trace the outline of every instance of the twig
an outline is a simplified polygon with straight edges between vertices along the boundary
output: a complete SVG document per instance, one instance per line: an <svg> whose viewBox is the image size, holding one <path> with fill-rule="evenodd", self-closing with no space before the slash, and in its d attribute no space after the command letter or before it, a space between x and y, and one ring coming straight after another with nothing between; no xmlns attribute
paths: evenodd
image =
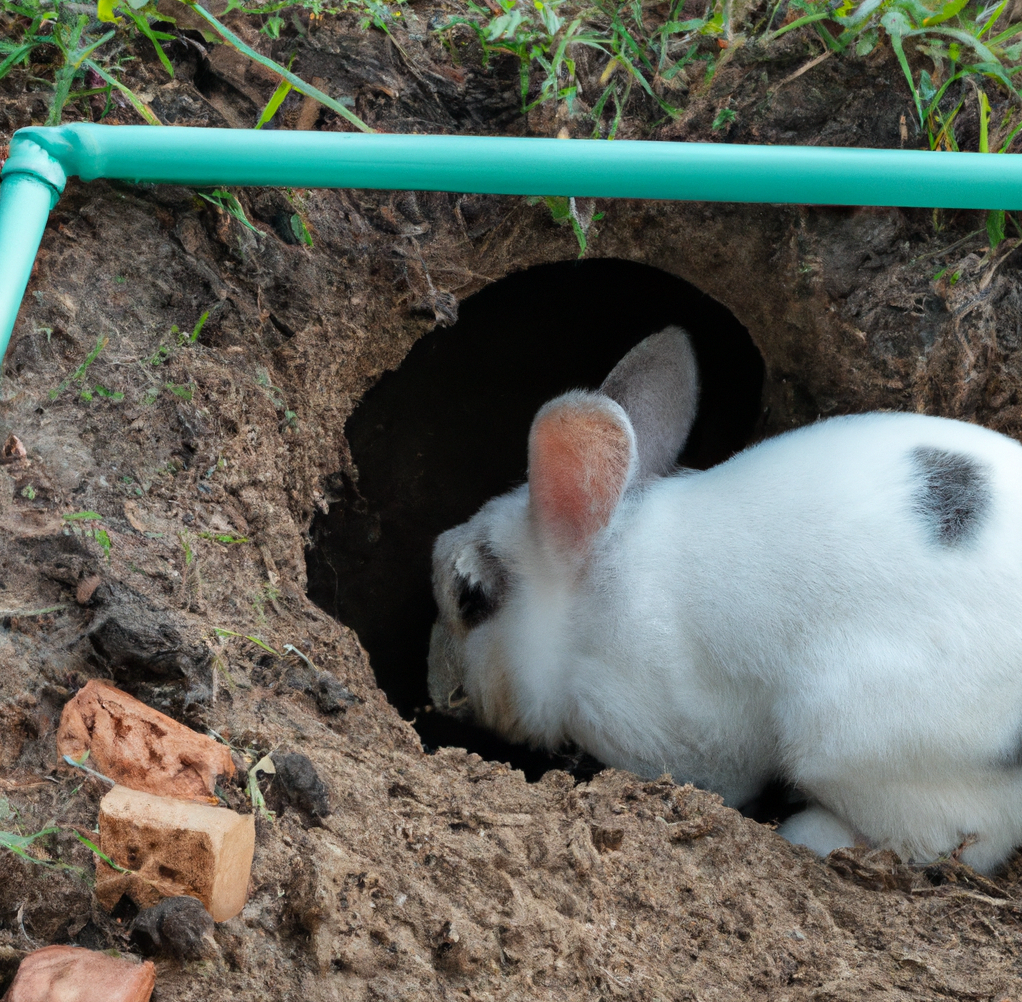
<svg viewBox="0 0 1022 1002"><path fill-rule="evenodd" d="M956 890L949 893L939 893L945 890L944 886L917 888L910 891L914 895L934 895L939 897L943 900L956 900L967 899L999 907L1018 908L1018 902L1011 899L993 897L976 891L964 890Z"/></svg>
<svg viewBox="0 0 1022 1002"><path fill-rule="evenodd" d="M784 86L824 61L833 54L833 50L827 49L820 55L816 57L782 80L776 87L772 89L772 93L775 93Z"/></svg>
<svg viewBox="0 0 1022 1002"><path fill-rule="evenodd" d="M64 610L68 608L68 604L63 603L39 609L5 610L0 610L0 619L4 618L21 617L32 617L44 615Z"/></svg>
<svg viewBox="0 0 1022 1002"><path fill-rule="evenodd" d="M319 672L319 670L312 660L291 644L285 644L282 650L295 654L304 661L314 671Z"/></svg>
<svg viewBox="0 0 1022 1002"><path fill-rule="evenodd" d="M986 272L982 277L979 283L980 290L987 288L992 280L997 270L1012 253L1022 245L1022 238L1020 238L1012 244Z"/></svg>
<svg viewBox="0 0 1022 1002"><path fill-rule="evenodd" d="M81 763L77 762L68 755L64 754L63 759L67 764L75 768L80 769L89 774L113 786L117 785L115 781L109 778L95 770Z"/></svg>
<svg viewBox="0 0 1022 1002"><path fill-rule="evenodd" d="M946 255L980 235L985 233L985 229L977 229L945 248L931 254L923 255L914 259L909 263L913 264L920 260L934 260Z"/></svg>

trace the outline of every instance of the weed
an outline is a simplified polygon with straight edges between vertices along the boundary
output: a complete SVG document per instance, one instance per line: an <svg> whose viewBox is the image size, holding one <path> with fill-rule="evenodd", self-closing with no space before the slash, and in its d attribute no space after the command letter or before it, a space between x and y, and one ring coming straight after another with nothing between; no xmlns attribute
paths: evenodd
<svg viewBox="0 0 1022 1002"><path fill-rule="evenodd" d="M265 107L258 120L255 129L260 129L272 119L292 89L292 85L288 81L282 80L276 89Z"/></svg>
<svg viewBox="0 0 1022 1002"><path fill-rule="evenodd" d="M261 231L250 222L236 196L224 188L217 188L208 193L197 191L199 197L214 205L219 211L226 212L253 232L262 235Z"/></svg>
<svg viewBox="0 0 1022 1002"><path fill-rule="evenodd" d="M96 384L91 387L85 386L85 379L90 367L96 360L109 342L109 338L105 335L98 338L96 344L79 367L69 376L64 379L56 389L50 391L49 396L50 401L55 400L73 384L79 384L79 399L89 402L97 395L113 401L121 401L125 395L120 392L110 390L100 384Z"/></svg>
<svg viewBox="0 0 1022 1002"><path fill-rule="evenodd" d="M168 382L164 384L164 388L178 398L187 402L191 402L194 396L195 385L191 383L183 384L175 384Z"/></svg>
<svg viewBox="0 0 1022 1002"><path fill-rule="evenodd" d="M4 848L23 859L36 864L52 867L61 867L57 862L47 857L41 857L31 854L28 850L37 840L60 831L60 827L52 826L41 830L30 835L20 836L12 832L0 831L0 848Z"/></svg>
<svg viewBox="0 0 1022 1002"><path fill-rule="evenodd" d="M21 491L21 496L29 500L34 500L36 496L36 492L33 485L30 483L25 486Z"/></svg>
<svg viewBox="0 0 1022 1002"><path fill-rule="evenodd" d="M245 543L249 541L248 537L238 536L238 537L223 533L218 534L204 531L196 534L201 538L221 543L227 545Z"/></svg>
<svg viewBox="0 0 1022 1002"><path fill-rule="evenodd" d="M189 8L203 18L222 39L250 59L277 74L295 90L312 98L342 117L362 132L374 132L371 128L346 107L344 102L335 100L294 74L290 70L254 50L194 0L181 0L188 4ZM237 2L228 4L228 11L235 8L247 9ZM287 4L280 4L277 9L283 8ZM367 4L373 0L364 0ZM349 99L348 103L354 103Z"/></svg>
<svg viewBox="0 0 1022 1002"><path fill-rule="evenodd" d="M53 45L59 54L52 81L39 80L52 88L45 125L60 124L66 107L71 101L105 94L106 100L100 119L104 118L114 105L112 96L114 89L131 103L149 124L161 124L141 99L117 78L126 63L134 58L125 52L124 35L106 0L101 0L95 15L83 11L83 5L62 0L5 0L3 12L14 17L5 38L0 39L0 79L16 67L34 68L31 59L34 50L45 45ZM151 29L146 15L131 11L131 34L140 31L150 39L169 69L170 65L159 43L174 37ZM86 81L90 71L106 85L73 90L76 84ZM103 22L117 22L111 28Z"/></svg>
<svg viewBox="0 0 1022 1002"><path fill-rule="evenodd" d="M1012 24L995 33L995 25L1006 13L1008 0L992 3L949 0L932 7L918 0L866 0L858 5L846 0L836 8L829 0L809 0L799 6L808 12L765 37L768 42L800 26L813 25L825 45L834 52L854 51L859 56L867 55L886 37L906 78L920 125L927 133L931 149L957 149L952 125L965 99L962 84L986 78L998 82L1018 104L1022 99L1012 79L1022 68L1018 63L1022 57L1022 24ZM923 68L913 72L905 46L908 41L931 62L932 71ZM1004 152L1021 129L1021 124L1003 141L999 152ZM989 105L980 89L981 116L989 117ZM953 86L957 84L961 99L945 102ZM835 34L826 24L839 28Z"/></svg>
<svg viewBox="0 0 1022 1002"><path fill-rule="evenodd" d="M737 116L734 110L726 107L720 109L715 117L711 126L711 131L719 131L731 125L735 120Z"/></svg>
<svg viewBox="0 0 1022 1002"><path fill-rule="evenodd" d="M241 638L247 640L268 652L279 657L280 653L257 637L250 635L245 635L218 627L213 628L214 634L218 637L224 637Z"/></svg>
<svg viewBox="0 0 1022 1002"><path fill-rule="evenodd" d="M202 314L190 333L183 332L176 324L172 325L169 332L172 344L162 340L149 357L145 360L145 364L153 368L157 368L167 362L179 349L196 342L209 316L209 310ZM193 383L177 384L166 380L162 385L150 385L139 401L144 406L150 406L157 400L162 390L166 390L178 398L189 402L193 399L196 387ZM148 378L153 378L151 373Z"/></svg>
<svg viewBox="0 0 1022 1002"><path fill-rule="evenodd" d="M146 123L153 125L162 124L143 99L120 79L127 64L136 58L128 52L131 43L139 38L151 45L165 72L172 77L175 70L162 45L177 38L175 34L153 28L155 22L174 22L173 16L149 0L99 0L95 8L69 0L4 0L2 10L6 22L0 44L0 79L18 66L33 70L32 53L43 45L53 45L60 54L51 80L39 80L52 88L46 125L60 124L68 103L101 95L106 98L100 121L114 108L115 99L129 103ZM229 44L250 59L280 75L283 84L317 100L362 131L373 131L347 107L351 100L337 100L306 83L287 68L251 48L210 13L191 0L181 0L209 24L209 40ZM367 21L388 31L387 22L393 19L387 8L376 0L363 0L357 5ZM263 12L293 6L323 9L324 4L282 2L249 9L234 0L227 8ZM268 34L277 38L284 19L274 15ZM92 108L86 109L86 117L92 119ZM348 9L346 4L332 10Z"/></svg>
<svg viewBox="0 0 1022 1002"><path fill-rule="evenodd" d="M73 873L88 882L90 878L82 868L65 863L61 860L35 854L29 851L39 839L63 831L70 831L76 839L112 868L121 873L128 874L132 872L120 866L107 855L89 838L72 826L54 825L28 835L20 835L7 831L0 831L0 847L27 861L37 865Z"/></svg>
<svg viewBox="0 0 1022 1002"><path fill-rule="evenodd" d="M570 225L573 231L580 249L577 257L581 258L586 252L590 235L595 235L595 231L591 229L593 223L603 218L604 213L596 213L587 218L579 212L576 198L565 196L528 197L529 204L534 205L543 202L550 211L552 219L557 223Z"/></svg>
<svg viewBox="0 0 1022 1002"><path fill-rule="evenodd" d="M460 28L472 32L481 46L484 66L498 53L507 53L518 59L522 110L526 112L547 101L564 101L569 115L574 114L579 91L577 60L579 52L586 48L607 59L588 113L595 124L594 134L615 135L623 113L636 88L668 116L675 116L681 110L662 95L676 86L676 78L692 61L705 60L712 66L720 49L707 52L702 43L712 36L730 35L727 12L730 5L722 0L711 4L707 17L681 20L683 0L672 0L665 20L648 27L648 12L639 0L593 0L579 5L567 0L499 0L488 7L466 0L467 16L455 16L435 29L446 37L453 53L452 35ZM601 121L608 113L612 118L604 133Z"/></svg>
<svg viewBox="0 0 1022 1002"><path fill-rule="evenodd" d="M184 551L185 565L187 569L192 563L195 556L187 540L187 533L182 532L178 535Z"/></svg>
<svg viewBox="0 0 1022 1002"><path fill-rule="evenodd" d="M267 391L267 395L275 410L282 414L280 425L282 432L286 427L296 431L298 427L298 416L296 411L289 409L282 389L272 383L267 369L263 367L257 367L255 373L255 380L258 385Z"/></svg>
<svg viewBox="0 0 1022 1002"><path fill-rule="evenodd" d="M297 212L290 217L290 225L292 232L296 238L309 247L313 247L313 240L305 221L301 213Z"/></svg>
<svg viewBox="0 0 1022 1002"><path fill-rule="evenodd" d="M85 538L90 538L97 542L103 551L108 562L111 560L112 541L107 531L100 525L87 526L87 523L100 520L104 517L95 511L84 511L75 513L66 513L61 517L68 527L64 531ZM82 523L86 523L83 528Z"/></svg>

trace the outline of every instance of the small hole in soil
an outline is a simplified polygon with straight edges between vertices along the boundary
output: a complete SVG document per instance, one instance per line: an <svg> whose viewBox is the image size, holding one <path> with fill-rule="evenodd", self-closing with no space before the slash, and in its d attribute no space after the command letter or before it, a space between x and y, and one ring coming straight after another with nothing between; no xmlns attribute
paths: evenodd
<svg viewBox="0 0 1022 1002"><path fill-rule="evenodd" d="M683 280L650 267L607 259L543 266L505 278L462 303L457 325L432 332L417 342L396 371L386 373L359 403L345 427L359 479L357 485L339 476L332 485L331 510L314 521L307 561L310 599L356 631L368 653L380 687L403 716L414 721L426 747L458 746L521 769L534 781L550 768L566 768L584 779L600 769L588 756L553 756L508 744L486 732L425 711L428 638L435 611L430 588L431 546L436 535L470 517L487 499L524 481L526 470L526 438L533 414L543 402L570 388L597 388L618 360L641 339L673 323L690 331L700 364L702 388L699 414L681 462L703 469L722 461L748 443L759 417L764 365L746 330L725 308Z"/></svg>

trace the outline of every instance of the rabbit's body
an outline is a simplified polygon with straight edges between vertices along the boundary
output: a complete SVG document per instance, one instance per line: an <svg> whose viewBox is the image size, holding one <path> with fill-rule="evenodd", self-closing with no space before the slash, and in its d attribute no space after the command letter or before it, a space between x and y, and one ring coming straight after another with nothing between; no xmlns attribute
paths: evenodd
<svg viewBox="0 0 1022 1002"><path fill-rule="evenodd" d="M545 427L586 407L611 422L625 412L603 396L577 393L553 402L536 417L528 487L489 503L473 520L439 538L434 555L440 616L431 647L431 691L441 705L458 682L476 716L507 735L551 748L571 740L606 763L651 777L664 772L716 791L738 806L778 775L798 785L817 805L787 823L783 833L822 852L860 838L918 860L930 860L975 837L962 858L981 869L995 868L1022 839L1022 446L977 426L919 415L877 414L831 419L763 443L713 469L636 482L634 463L611 510L594 532L561 521L566 500L570 519L590 520L590 508L579 507L569 489L543 487ZM559 440L553 470L564 466Z"/></svg>

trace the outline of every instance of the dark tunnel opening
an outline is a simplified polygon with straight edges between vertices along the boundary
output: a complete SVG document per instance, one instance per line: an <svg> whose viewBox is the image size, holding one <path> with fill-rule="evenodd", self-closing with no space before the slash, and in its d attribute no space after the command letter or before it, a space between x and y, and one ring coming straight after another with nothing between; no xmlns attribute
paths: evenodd
<svg viewBox="0 0 1022 1002"><path fill-rule="evenodd" d="M346 431L358 477L357 485L340 476L331 486L333 506L314 521L307 556L309 597L323 609L355 630L368 653L378 683L397 710L415 725L427 749L455 745L520 769L533 781L550 768L565 768L584 778L600 768L585 756L553 755L510 744L482 730L427 709L426 662L430 630L435 614L430 584L431 546L436 535L470 517L487 499L525 481L527 432L539 405L569 388L596 388L619 359L642 338L673 323L690 333L699 362L702 386L699 413L680 463L702 469L723 461L750 441L760 417L764 362L745 329L728 310L689 283L651 267L617 260L597 260L540 266L498 281L462 303L458 323L419 339L396 371L388 372L366 393L347 422Z"/></svg>

